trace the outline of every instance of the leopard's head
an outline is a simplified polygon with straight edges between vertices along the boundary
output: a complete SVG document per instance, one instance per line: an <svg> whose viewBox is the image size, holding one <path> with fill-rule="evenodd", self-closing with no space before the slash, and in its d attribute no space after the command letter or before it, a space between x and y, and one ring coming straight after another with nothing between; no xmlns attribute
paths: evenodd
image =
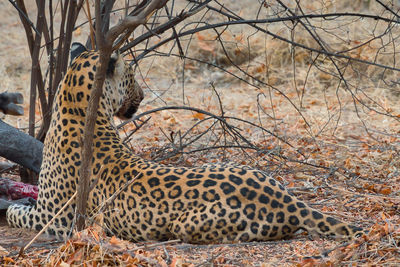
<svg viewBox="0 0 400 267"><path fill-rule="evenodd" d="M125 61L118 51L115 51L111 56L107 68L106 78L104 84L102 102L106 111L111 116L115 115L121 119L130 119L136 112L140 104L144 97L143 91L134 78L134 69L128 64ZM90 56L86 56L85 53L88 53L85 47L78 43L74 43L71 48L71 61L77 56L77 61L81 60L86 57L96 59L91 61L86 60L85 62L89 62L92 64L97 64L98 60L97 55ZM94 54L98 52L90 52ZM84 66L85 63L81 64Z"/></svg>

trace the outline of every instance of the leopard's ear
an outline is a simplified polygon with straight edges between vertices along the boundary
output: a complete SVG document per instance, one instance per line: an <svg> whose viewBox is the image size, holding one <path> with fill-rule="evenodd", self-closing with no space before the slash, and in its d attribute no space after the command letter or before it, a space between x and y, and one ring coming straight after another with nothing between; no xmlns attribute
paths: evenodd
<svg viewBox="0 0 400 267"><path fill-rule="evenodd" d="M84 52L87 51L87 48L82 44L78 42L73 42L75 43L72 43L70 51L70 64L72 64L73 60L78 56Z"/></svg>
<svg viewBox="0 0 400 267"><path fill-rule="evenodd" d="M123 59L122 58L118 49L117 51L113 52L110 58L108 65L107 71L106 73L108 77L111 77L115 75L119 70Z"/></svg>

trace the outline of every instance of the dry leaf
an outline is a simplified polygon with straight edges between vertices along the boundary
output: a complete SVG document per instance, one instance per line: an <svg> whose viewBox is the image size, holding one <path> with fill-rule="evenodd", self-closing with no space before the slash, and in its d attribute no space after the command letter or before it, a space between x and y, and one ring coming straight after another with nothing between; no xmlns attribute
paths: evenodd
<svg viewBox="0 0 400 267"><path fill-rule="evenodd" d="M192 117L199 120L203 120L205 117L206 116L202 113L195 113L191 116L194 116Z"/></svg>
<svg viewBox="0 0 400 267"><path fill-rule="evenodd" d="M115 245L119 245L121 242L116 236L112 236L109 242L110 244Z"/></svg>
<svg viewBox="0 0 400 267"><path fill-rule="evenodd" d="M76 37L81 35L81 29L79 26L73 33L75 37Z"/></svg>
<svg viewBox="0 0 400 267"><path fill-rule="evenodd" d="M9 254L9 252L1 246L0 247L0 257L3 256L4 256Z"/></svg>
<svg viewBox="0 0 400 267"><path fill-rule="evenodd" d="M84 259L82 258L84 254L84 249L83 247L81 248L73 253L74 254L70 255L68 259L65 263L66 264L68 264L68 267L71 263L72 265L74 262L78 263L82 261Z"/></svg>
<svg viewBox="0 0 400 267"><path fill-rule="evenodd" d="M70 267L70 264L67 263L63 261L61 263L60 262L58 266L61 267Z"/></svg>
<svg viewBox="0 0 400 267"><path fill-rule="evenodd" d="M215 42L211 40L209 41L204 38L206 37L197 32L196 35L198 40L197 44L200 49L211 53L214 55L215 53Z"/></svg>
<svg viewBox="0 0 400 267"><path fill-rule="evenodd" d="M380 189L379 192L380 193L384 195L388 195L392 193L392 191L390 187L384 187Z"/></svg>

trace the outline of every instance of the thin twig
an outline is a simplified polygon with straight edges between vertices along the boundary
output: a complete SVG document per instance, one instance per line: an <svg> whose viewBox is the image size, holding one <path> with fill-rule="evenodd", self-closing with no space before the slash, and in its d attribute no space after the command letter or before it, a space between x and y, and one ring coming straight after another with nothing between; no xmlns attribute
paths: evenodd
<svg viewBox="0 0 400 267"><path fill-rule="evenodd" d="M90 35L91 45L92 49L95 49L96 45L95 40L95 32L92 21L90 9L89 2L89 0L86 0L86 6L88 19L90 31Z"/></svg>
<svg viewBox="0 0 400 267"><path fill-rule="evenodd" d="M15 2L11 0L8 1L16 8L19 13L26 21L29 25L36 33L36 34L40 36L41 34L41 32L37 29L36 28L33 23L27 16L25 12L23 12Z"/></svg>
<svg viewBox="0 0 400 267"><path fill-rule="evenodd" d="M106 210L111 203L118 197L120 193L133 183L140 174L139 172L135 177L130 180L129 180L115 192L106 200L103 202L96 213L97 214L99 214Z"/></svg>
<svg viewBox="0 0 400 267"><path fill-rule="evenodd" d="M140 129L152 118L150 117L146 119L140 123L142 124L136 125L135 121L132 122L135 124L136 128L129 133L122 141L124 143L125 143L129 142L129 138Z"/></svg>
<svg viewBox="0 0 400 267"><path fill-rule="evenodd" d="M385 65L345 55L340 52L331 52L318 49L296 42L264 29L260 27L256 27L256 24L268 24L276 22L280 22L296 20L303 18L324 18L346 16L354 17L357 16L361 18L379 19L386 22L397 23L396 21L377 16L354 13L335 13L331 14L309 14L302 16L289 16L281 18L261 19L248 20L244 19L239 19L232 21L223 22L211 24L182 32L178 33L178 37L182 37L210 29L213 29L230 25L250 25L254 27L258 30L261 30L274 38L315 53L319 53L325 55L343 59L347 59L352 61L378 67L389 70L400 71L400 68L392 67L394 66ZM141 60L145 55L151 52L176 38L177 37L173 36L163 40L146 50L141 54L137 56L137 60ZM127 45L121 48L121 51L125 51L137 44L135 40Z"/></svg>
<svg viewBox="0 0 400 267"><path fill-rule="evenodd" d="M21 256L23 256L24 251L26 251L39 236L44 232L67 207L71 205L70 204L75 198L77 194L77 191L75 191L75 192L70 198L62 207L53 217L36 235L25 247L21 247L19 254L19 258Z"/></svg>
<svg viewBox="0 0 400 267"><path fill-rule="evenodd" d="M148 245L146 244L142 246L137 247L133 249L129 250L131 252L144 249L155 248L161 246L169 245L181 242L181 240L177 239L173 239L175 240L171 240L165 241L149 244Z"/></svg>

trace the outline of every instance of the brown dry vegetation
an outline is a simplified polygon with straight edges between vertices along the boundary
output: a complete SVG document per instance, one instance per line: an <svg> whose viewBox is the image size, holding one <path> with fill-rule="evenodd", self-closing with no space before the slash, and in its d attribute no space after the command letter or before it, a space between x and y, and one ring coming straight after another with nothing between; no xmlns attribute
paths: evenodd
<svg viewBox="0 0 400 267"><path fill-rule="evenodd" d="M220 35L224 48L216 40L216 31L210 30L181 39L188 58L183 60L173 55L146 58L139 62L137 79L145 89L146 96L138 113L165 106L182 105L199 108L218 115L233 116L262 126L281 138L279 139L247 123L231 120L231 124L239 128L242 135L259 149L246 148L236 149L227 147L236 144L230 137L225 142L222 127L214 128L195 142L180 151L180 143L189 141L182 137L193 125L208 117L204 114L181 110L166 110L151 114L151 119L131 137L129 144L136 153L144 157L170 164L192 166L208 162L231 161L257 167L270 173L288 187L300 198L327 213L369 229L371 234L356 241L344 242L300 234L291 240L274 242L200 246L172 242L135 244L112 237L106 237L100 227L96 226L77 234L68 242L55 245L44 239L28 251L26 256L18 259L15 252L24 242L15 243L17 239L27 241L28 232L9 228L3 223L0 227L0 252L2 264L62 266L78 265L91 266L115 265L146 266L290 266L372 266L400 266L400 219L399 214L400 194L399 155L400 109L398 103L400 96L398 72L364 64L337 59L348 87L339 79L336 69L328 57L307 51L256 31L248 26L238 25L229 27ZM341 17L334 20L317 20L313 22L319 35L333 52L343 51L364 43L374 36L379 36L365 45L342 53L347 56L398 68L399 57L397 47L400 31L397 25L390 25L372 20ZM6 90L22 92L28 98L30 60L22 27L14 9L5 1L0 6L0 32L3 37L0 43L0 57L1 91ZM301 1L306 13L359 12L390 17L376 1L361 1L348 6L347 1ZM319 50L314 39L299 25L291 32L292 22L286 22L260 26L272 32ZM232 1L228 7L247 19L253 18L260 6L249 1ZM197 125L186 137L194 138L204 131L214 122L210 120ZM26 119L6 117L7 121L20 128L26 127ZM83 25L74 35L74 40L85 41L87 30ZM262 17L277 13L274 6L261 8ZM123 138L136 128L131 123L120 130ZM188 59L194 58L224 67L226 71ZM252 76L245 75L227 59L225 52L232 57L233 62ZM157 51L168 54L173 45L168 43ZM201 150L213 146L228 146L222 149ZM209 17L209 23L218 21L218 17ZM242 77L241 82L229 73ZM317 260L305 256L321 256ZM388 29L390 33L378 37ZM176 47L172 53L177 54Z"/></svg>

